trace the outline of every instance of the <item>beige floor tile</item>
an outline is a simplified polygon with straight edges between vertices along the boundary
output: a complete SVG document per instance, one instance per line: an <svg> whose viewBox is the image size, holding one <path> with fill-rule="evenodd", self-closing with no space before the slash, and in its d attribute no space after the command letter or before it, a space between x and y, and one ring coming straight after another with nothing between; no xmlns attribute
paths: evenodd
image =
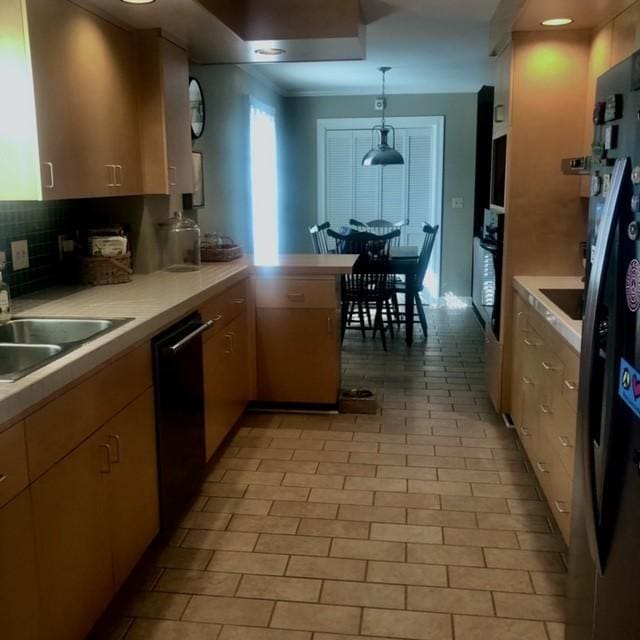
<svg viewBox="0 0 640 640"><path fill-rule="evenodd" d="M563 597L544 595L536 595L509 593L494 593L494 598L497 615L501 617L559 622L563 622L565 618L565 600Z"/></svg>
<svg viewBox="0 0 640 640"><path fill-rule="evenodd" d="M407 481L404 479L375 478L359 477L347 477L345 481L345 489L350 490L363 490L376 491L399 492L407 492Z"/></svg>
<svg viewBox="0 0 640 640"><path fill-rule="evenodd" d="M385 560L401 562L405 560L405 547L404 543L381 541L370 541L339 539L333 539L331 546L330 555L333 557L374 560Z"/></svg>
<svg viewBox="0 0 640 640"><path fill-rule="evenodd" d="M311 487L335 489L343 489L345 478L341 475L315 475L295 473L287 473L284 478L283 483L284 486L299 487Z"/></svg>
<svg viewBox="0 0 640 640"><path fill-rule="evenodd" d="M550 516L550 512L546 502L539 499L533 500L507 499L507 502L509 509L512 514L520 514Z"/></svg>
<svg viewBox="0 0 640 640"><path fill-rule="evenodd" d="M436 586L447 586L447 570L446 566L419 564L388 562L369 561L367 571L367 581L392 584L409 585Z"/></svg>
<svg viewBox="0 0 640 640"><path fill-rule="evenodd" d="M364 560L357 560L338 558L317 558L305 556L291 556L286 572L286 576L308 577L341 580L356 580L361 581L365 579L366 563Z"/></svg>
<svg viewBox="0 0 640 640"><path fill-rule="evenodd" d="M551 551L564 552L566 548L564 541L559 534L541 533L517 532L517 534L521 549L532 550Z"/></svg>
<svg viewBox="0 0 640 640"><path fill-rule="evenodd" d="M264 460L259 462L258 470L268 472L283 472L306 473L316 473L319 463L310 461L310 462L282 460Z"/></svg>
<svg viewBox="0 0 640 640"><path fill-rule="evenodd" d="M459 482L450 482L422 480L409 480L409 491L413 493L426 493L440 495L471 496L471 491L469 483Z"/></svg>
<svg viewBox="0 0 640 640"><path fill-rule="evenodd" d="M454 615L455 640L547 640L544 624L540 622L517 620L500 619L489 617L481 617L458 615Z"/></svg>
<svg viewBox="0 0 640 640"><path fill-rule="evenodd" d="M413 586L409 586L407 590L407 609L412 610L446 613L455 613L473 615L485 615L492 616L494 612L491 594L487 591L483 591L463 589Z"/></svg>
<svg viewBox="0 0 640 640"><path fill-rule="evenodd" d="M172 620L179 620L181 617L189 601L190 596L170 593L141 591L134 594L126 603L123 609L123 615L128 616Z"/></svg>
<svg viewBox="0 0 640 640"><path fill-rule="evenodd" d="M345 520L371 522L406 523L406 509L398 507L364 506L354 505L340 505L337 518Z"/></svg>
<svg viewBox="0 0 640 640"><path fill-rule="evenodd" d="M201 530L190 530L182 544L184 548L207 549L215 549L237 551L252 551L258 539L258 534L254 533Z"/></svg>
<svg viewBox="0 0 640 640"><path fill-rule="evenodd" d="M408 524L444 527L467 528L477 528L476 515L470 512L459 512L439 510L433 509L429 510L421 509L407 509L407 520Z"/></svg>
<svg viewBox="0 0 640 640"><path fill-rule="evenodd" d="M377 476L380 478L399 478L425 480L437 480L437 470L434 468L401 466L378 466Z"/></svg>
<svg viewBox="0 0 640 640"><path fill-rule="evenodd" d="M550 552L536 551L521 551L502 549L484 549L487 567L514 569L521 569L535 571L563 572L565 568L560 554Z"/></svg>
<svg viewBox="0 0 640 640"><path fill-rule="evenodd" d="M242 447L235 457L242 458L250 458L263 460L268 459L288 460L292 459L294 452L292 449L274 449L263 447Z"/></svg>
<svg viewBox="0 0 640 640"><path fill-rule="evenodd" d="M311 490L308 500L312 502L346 504L369 505L373 504L373 491L318 489L315 488Z"/></svg>
<svg viewBox="0 0 640 640"><path fill-rule="evenodd" d="M374 502L375 506L391 506L422 509L440 509L440 496L432 494L406 493L380 492L376 492Z"/></svg>
<svg viewBox="0 0 640 640"><path fill-rule="evenodd" d="M428 445L432 446L436 445L447 446L460 446L460 438L454 436L438 435L407 435L407 444L412 445Z"/></svg>
<svg viewBox="0 0 640 640"><path fill-rule="evenodd" d="M251 484L268 485L277 486L281 484L284 476L282 472L249 471L227 470L223 476L222 483Z"/></svg>
<svg viewBox="0 0 640 640"><path fill-rule="evenodd" d="M324 536L344 538L352 538L365 539L369 538L369 523L363 522L340 520L314 519L302 519L298 530L298 534L314 536Z"/></svg>
<svg viewBox="0 0 640 640"><path fill-rule="evenodd" d="M329 554L330 539L319 537L295 535L261 534L254 549L258 552L282 554L292 554L318 556L325 556Z"/></svg>
<svg viewBox="0 0 640 640"><path fill-rule="evenodd" d="M385 454L363 453L351 453L349 460L352 463L361 464L384 465L402 466L406 464L406 456L399 454Z"/></svg>
<svg viewBox="0 0 640 640"><path fill-rule="evenodd" d="M183 616L184 620L199 622L212 622L220 624L232 624L254 626L268 626L273 607L273 602L263 600L251 599L208 596L192 596Z"/></svg>
<svg viewBox="0 0 640 640"><path fill-rule="evenodd" d="M231 519L231 514L219 513L211 513L199 511L189 511L179 525L186 529L198 529L225 530Z"/></svg>
<svg viewBox="0 0 640 640"><path fill-rule="evenodd" d="M353 440L353 433L347 432L343 433L337 432L331 432L327 430L315 430L313 431L304 431L301 435L301 440L322 440L320 441L331 440L335 441L337 440L348 441Z"/></svg>
<svg viewBox="0 0 640 640"><path fill-rule="evenodd" d="M527 515L514 515L478 513L478 525L480 528L509 530L527 532L550 532L550 527L546 518L541 516Z"/></svg>
<svg viewBox="0 0 640 640"><path fill-rule="evenodd" d="M490 591L501 591L527 593L533 593L529 572L517 570L460 567L450 566L449 571L449 581L451 586L457 588L478 589Z"/></svg>
<svg viewBox="0 0 640 640"><path fill-rule="evenodd" d="M311 640L311 632L287 631L279 629L273 629L225 625L220 635L218 640Z"/></svg>
<svg viewBox="0 0 640 640"><path fill-rule="evenodd" d="M550 640L564 640L565 636L565 627L564 623L550 622L545 623Z"/></svg>
<svg viewBox="0 0 640 640"><path fill-rule="evenodd" d="M316 640L380 640L379 638L375 638L371 636L355 635L333 634L321 633L317 633L312 637Z"/></svg>
<svg viewBox="0 0 640 640"><path fill-rule="evenodd" d="M460 469L438 469L438 479L442 481L461 482L493 483L498 485L500 482L500 477L497 472L476 470Z"/></svg>
<svg viewBox="0 0 640 640"><path fill-rule="evenodd" d="M278 516L302 517L336 519L338 511L338 504L332 504L306 503L289 501L274 501L270 514Z"/></svg>
<svg viewBox="0 0 640 640"><path fill-rule="evenodd" d="M485 547L492 547L506 549L518 549L519 545L515 533L511 531L499 531L484 529L444 528L444 538L445 544L470 546Z"/></svg>
<svg viewBox="0 0 640 640"><path fill-rule="evenodd" d="M288 555L280 554L250 553L242 552L216 551L211 560L207 568L211 571L215 571L241 573L267 575L284 575L288 560Z"/></svg>
<svg viewBox="0 0 640 640"><path fill-rule="evenodd" d="M520 461L512 461L489 459L466 459L466 467L469 469L502 472L524 472L525 470L524 464Z"/></svg>
<svg viewBox="0 0 640 640"><path fill-rule="evenodd" d="M244 575L237 592L237 596L242 597L277 600L312 602L318 602L322 581L313 579L290 577L278 577L259 575Z"/></svg>
<svg viewBox="0 0 640 640"><path fill-rule="evenodd" d="M154 564L159 567L182 569L205 569L212 556L212 550L204 549L190 549L174 547L166 547L154 561Z"/></svg>
<svg viewBox="0 0 640 640"><path fill-rule="evenodd" d="M392 444L406 444L406 436L400 434L378 433L357 433L353 435L355 441L374 442Z"/></svg>
<svg viewBox="0 0 640 640"><path fill-rule="evenodd" d="M435 451L436 455L448 457L479 458L485 458L489 459L492 458L492 452L490 449L486 449L471 447L466 447L436 446Z"/></svg>
<svg viewBox="0 0 640 640"><path fill-rule="evenodd" d="M267 500L260 500L225 498L209 498L203 509L205 512L228 513L236 513L250 515L266 515L271 507L271 501Z"/></svg>
<svg viewBox="0 0 640 640"><path fill-rule="evenodd" d="M457 511L471 511L480 512L503 513L508 513L509 511L506 500L501 498L465 497L467 496L442 496L442 508L446 510Z"/></svg>
<svg viewBox="0 0 640 640"><path fill-rule="evenodd" d="M504 437L496 438L482 438L462 437L462 445L468 447L477 447L501 449L512 449L516 448L515 440L512 434L507 433Z"/></svg>
<svg viewBox="0 0 640 640"><path fill-rule="evenodd" d="M440 545L407 544L407 558L408 562L413 562L430 564L459 565L474 567L481 567L485 566L484 559L481 548L460 546Z"/></svg>
<svg viewBox="0 0 640 640"><path fill-rule="evenodd" d="M533 500L537 498L538 494L534 486L497 484L485 484L473 483L472 486L473 495L483 497L511 498L520 499L529 499Z"/></svg>
<svg viewBox="0 0 640 640"><path fill-rule="evenodd" d="M562 573L536 572L531 572L530 574L533 584L535 592L542 595L565 595L566 589L567 575Z"/></svg>
<svg viewBox="0 0 640 640"><path fill-rule="evenodd" d="M234 595L241 576L235 574L210 571L183 570L167 569L163 573L153 590L172 593L230 596Z"/></svg>
<svg viewBox="0 0 640 640"><path fill-rule="evenodd" d="M316 440L307 440L284 438L276 438L270 443L270 448L278 448L300 450L323 450L323 442Z"/></svg>
<svg viewBox="0 0 640 640"><path fill-rule="evenodd" d="M225 458L223 457L216 460L214 470L217 471L231 469L249 471L256 471L260 465L260 461L256 459Z"/></svg>
<svg viewBox="0 0 640 640"><path fill-rule="evenodd" d="M258 485L250 485L247 489L245 496L247 498L263 500L298 501L306 501L310 492L309 488L301 487L268 486Z"/></svg>
<svg viewBox="0 0 640 640"><path fill-rule="evenodd" d="M352 634L357 634L359 630L361 613L359 608L353 607L316 604L307 604L283 602L277 602L275 608L270 626L274 628L330 632Z"/></svg>
<svg viewBox="0 0 640 640"><path fill-rule="evenodd" d="M257 533L272 533L295 534L298 528L299 522L299 518L270 516L256 516L234 515L228 526L228 531L254 532Z"/></svg>
<svg viewBox="0 0 640 640"><path fill-rule="evenodd" d="M531 472L519 470L512 470L508 471L500 471L499 474L501 483L510 484L535 485L536 481L535 474Z"/></svg>
<svg viewBox="0 0 640 640"><path fill-rule="evenodd" d="M318 474L327 475L343 475L367 477L374 477L376 474L376 465L348 463L319 463L317 471Z"/></svg>
<svg viewBox="0 0 640 640"><path fill-rule="evenodd" d="M371 526L371 532L370 536L372 540L382 540L402 542L429 543L438 544L442 544L442 529L439 527L397 524L389 524L373 523Z"/></svg>
<svg viewBox="0 0 640 640"><path fill-rule="evenodd" d="M452 640L451 620L450 616L445 614L402 611L396 611L377 609L367 609L363 611L362 634L373 634L387 638L404 638L414 640Z"/></svg>
<svg viewBox="0 0 640 640"><path fill-rule="evenodd" d="M347 451L330 450L326 451L296 450L293 457L294 461L332 462L345 463L349 460L350 453Z"/></svg>
<svg viewBox="0 0 640 640"><path fill-rule="evenodd" d="M407 462L409 466L436 468L465 469L465 459L461 457L429 456L417 455L407 455Z"/></svg>
<svg viewBox="0 0 640 640"><path fill-rule="evenodd" d="M405 608L405 591L404 586L384 584L377 584L361 582L353 582L325 580L322 588L321 602L328 604L350 605L352 606L403 609Z"/></svg>
<svg viewBox="0 0 640 640"><path fill-rule="evenodd" d="M204 496L214 497L242 498L247 488L247 484L223 483L220 480L215 482L204 482L199 489L200 494ZM227 472L224 472L223 476L219 479L221 480Z"/></svg>
<svg viewBox="0 0 640 640"><path fill-rule="evenodd" d="M380 454L396 454L415 455L434 456L435 454L434 447L432 446L409 444L402 445L398 444L380 444Z"/></svg>
<svg viewBox="0 0 640 640"><path fill-rule="evenodd" d="M379 445L375 442L344 441L327 440L324 445L325 451L341 451L367 453L377 453Z"/></svg>
<svg viewBox="0 0 640 640"><path fill-rule="evenodd" d="M221 625L180 621L150 620L138 619L133 623L126 636L126 640L214 640L219 637L218 635L222 627Z"/></svg>

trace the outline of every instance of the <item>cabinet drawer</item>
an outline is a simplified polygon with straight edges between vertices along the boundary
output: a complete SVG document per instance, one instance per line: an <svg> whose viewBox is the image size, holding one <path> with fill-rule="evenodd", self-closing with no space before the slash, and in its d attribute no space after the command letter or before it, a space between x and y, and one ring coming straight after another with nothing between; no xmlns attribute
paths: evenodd
<svg viewBox="0 0 640 640"><path fill-rule="evenodd" d="M35 480L60 459L71 451L152 384L152 368L150 344L145 343L102 369L25 419L25 429L30 481Z"/></svg>
<svg viewBox="0 0 640 640"><path fill-rule="evenodd" d="M24 489L28 483L28 474L26 450L25 444L24 423L21 422L0 433L0 506L5 504Z"/></svg>
<svg viewBox="0 0 640 640"><path fill-rule="evenodd" d="M248 302L248 281L245 279L216 296L204 304L200 309L200 311L203 321L207 321L213 319L216 323L213 329L204 334L204 338L205 342L215 335L246 310Z"/></svg>
<svg viewBox="0 0 640 640"><path fill-rule="evenodd" d="M256 298L256 307L261 308L298 308L335 309L338 303L337 286L335 278L302 279L281 277L282 278L256 278L255 282Z"/></svg>
<svg viewBox="0 0 640 640"><path fill-rule="evenodd" d="M579 375L580 361L578 356L566 348L562 354L564 362L564 372L562 390L562 396L573 410L577 410L579 382Z"/></svg>
<svg viewBox="0 0 640 640"><path fill-rule="evenodd" d="M560 398L556 402L554 406L554 419L547 432L547 436L550 440L565 470L569 475L573 476L574 470L576 428L577 416L576 412L568 405L564 399Z"/></svg>

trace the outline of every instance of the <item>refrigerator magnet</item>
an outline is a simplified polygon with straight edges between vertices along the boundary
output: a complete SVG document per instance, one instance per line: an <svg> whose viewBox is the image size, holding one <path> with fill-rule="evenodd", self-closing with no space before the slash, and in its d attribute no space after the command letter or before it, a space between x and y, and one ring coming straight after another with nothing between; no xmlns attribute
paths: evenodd
<svg viewBox="0 0 640 640"><path fill-rule="evenodd" d="M604 174L602 180L602 195L605 196L607 195L610 189L611 185L611 174Z"/></svg>
<svg viewBox="0 0 640 640"><path fill-rule="evenodd" d="M632 259L628 266L625 281L625 294L627 306L632 313L636 313L640 307L640 262L636 259Z"/></svg>
<svg viewBox="0 0 640 640"><path fill-rule="evenodd" d="M604 136L604 144L605 150L611 150L616 149L618 141L618 125L609 125L605 127Z"/></svg>
<svg viewBox="0 0 640 640"><path fill-rule="evenodd" d="M618 395L633 412L636 416L640 417L640 373L623 358L621 358L620 365L620 371Z"/></svg>

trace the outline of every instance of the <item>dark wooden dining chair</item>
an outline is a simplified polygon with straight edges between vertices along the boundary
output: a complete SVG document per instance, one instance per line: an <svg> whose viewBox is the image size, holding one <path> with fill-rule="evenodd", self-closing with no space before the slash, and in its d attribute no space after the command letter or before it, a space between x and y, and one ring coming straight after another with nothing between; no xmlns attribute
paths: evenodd
<svg viewBox="0 0 640 640"><path fill-rule="evenodd" d="M397 229L402 230L402 228L408 224L408 220L403 220L394 223L385 219L375 219L366 223L367 229L373 233L380 234L386 234ZM400 246L400 235L397 236L392 246Z"/></svg>
<svg viewBox="0 0 640 640"><path fill-rule="evenodd" d="M356 219L351 218L350 220L349 218L349 225L353 228L357 230L366 231L367 229L367 224Z"/></svg>
<svg viewBox="0 0 640 640"><path fill-rule="evenodd" d="M397 230L385 235L379 235L366 232L352 232L348 234L339 234L330 229L326 233L336 241L337 253L348 254L358 254L359 258L352 273L342 277L342 338L356 310L357 309L362 337L366 338L365 314L374 335L380 330L383 348L387 351L386 328L382 313L386 313L391 337L393 337L393 322L391 306L391 300L393 293L393 282L389 267L389 260L391 244L401 232ZM372 323L371 319L371 307L376 311Z"/></svg>
<svg viewBox="0 0 640 640"><path fill-rule="evenodd" d="M423 223L424 240L419 255L415 276L414 301L419 321L425 337L428 335L428 327L423 305L420 294L424 289L424 279L426 275L439 228L438 224L434 227L427 223ZM394 282L394 293L397 299L397 294L402 294L406 296L406 283ZM405 305L405 314L406 312L406 303Z"/></svg>
<svg viewBox="0 0 640 640"><path fill-rule="evenodd" d="M328 246L328 243L326 235L326 231L330 229L330 222L325 222L321 224L309 227L309 232L311 237L314 253L319 254L326 254L330 253Z"/></svg>

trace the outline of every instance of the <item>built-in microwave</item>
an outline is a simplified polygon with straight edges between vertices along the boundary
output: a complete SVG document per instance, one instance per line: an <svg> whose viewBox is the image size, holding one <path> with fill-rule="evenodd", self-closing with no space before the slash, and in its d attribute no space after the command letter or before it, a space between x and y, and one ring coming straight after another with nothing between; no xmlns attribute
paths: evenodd
<svg viewBox="0 0 640 640"><path fill-rule="evenodd" d="M493 138L492 149L491 195L491 208L504 213L505 202L506 180L507 146L507 134Z"/></svg>

